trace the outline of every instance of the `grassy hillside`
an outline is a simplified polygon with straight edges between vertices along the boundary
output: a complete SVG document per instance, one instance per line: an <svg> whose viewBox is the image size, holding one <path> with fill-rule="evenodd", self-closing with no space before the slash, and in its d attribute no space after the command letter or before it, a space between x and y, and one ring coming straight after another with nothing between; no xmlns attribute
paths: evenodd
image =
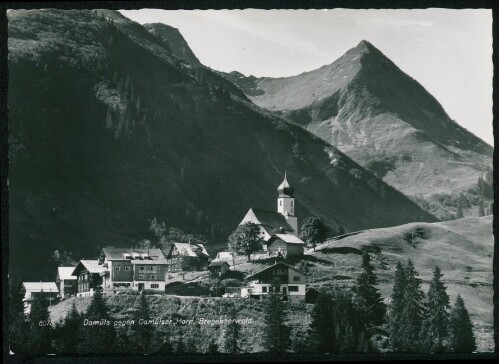
<svg viewBox="0 0 499 364"><path fill-rule="evenodd" d="M55 279L55 263L48 258L55 249L72 251L76 258L96 256L99 247L110 245L128 247L149 235L150 221L153 217L191 233L201 233L209 238L208 244L224 243L250 207L274 210L277 196L276 189L287 169L289 179L296 189L296 210L301 219L311 214L323 217L334 228L338 223L351 230L397 225L413 221L433 221L437 219L330 145L307 131L251 103L238 88L205 67L194 68L171 53L164 40L152 35L143 27L112 11L42 10L9 12L9 203L10 273L27 280Z"/></svg>
<svg viewBox="0 0 499 364"><path fill-rule="evenodd" d="M372 252L373 260L380 278L380 288L386 300L391 294L395 267L397 260L405 264L411 258L424 283L423 288L427 291L433 268L437 265L441 268L445 285L453 303L458 293L463 297L475 326L480 351L489 351L493 349L492 327L493 317L492 257L493 253L492 216L479 218L468 218L434 224L416 223L385 229L367 230L340 240L332 241L319 247L315 253L308 253L321 263L312 263L310 270L310 282L318 285L341 284L351 284L359 272L361 261L360 252L365 249Z"/></svg>

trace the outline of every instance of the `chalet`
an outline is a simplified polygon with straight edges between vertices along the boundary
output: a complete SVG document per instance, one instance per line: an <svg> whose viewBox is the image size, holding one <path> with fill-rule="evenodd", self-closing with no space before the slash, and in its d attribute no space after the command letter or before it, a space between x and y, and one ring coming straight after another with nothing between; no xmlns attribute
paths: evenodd
<svg viewBox="0 0 499 364"><path fill-rule="evenodd" d="M149 290L165 292L165 274L167 266L165 257L160 249L131 249L107 247L102 249L98 263L102 268L102 285L103 293L108 294L114 294L120 291L136 291Z"/></svg>
<svg viewBox="0 0 499 364"><path fill-rule="evenodd" d="M23 282L23 286L25 290L25 295L23 301L25 305L25 314L29 314L31 310L31 305L35 297L41 295L45 297L49 301L50 305L57 302L59 297L59 291L57 286L55 282Z"/></svg>
<svg viewBox="0 0 499 364"><path fill-rule="evenodd" d="M58 267L56 281L57 286L58 284L61 299L63 299L76 295L77 289L77 277L72 274L75 268L76 267Z"/></svg>
<svg viewBox="0 0 499 364"><path fill-rule="evenodd" d="M267 251L270 256L277 256L290 257L299 256L303 255L305 243L298 237L294 235L290 234L274 234L267 242Z"/></svg>
<svg viewBox="0 0 499 364"><path fill-rule="evenodd" d="M222 276L226 274L229 270L230 266L227 262L228 261L220 260L213 260L208 266L208 268L212 274L218 276Z"/></svg>
<svg viewBox="0 0 499 364"><path fill-rule="evenodd" d="M208 262L209 256L203 244L185 243L173 243L165 255L167 263L167 272L194 271L208 270Z"/></svg>
<svg viewBox="0 0 499 364"><path fill-rule="evenodd" d="M258 272L246 277L247 286L241 288L241 297L251 297L260 298L272 292L283 295L283 300L297 302L304 302L306 290L306 274L295 268L285 263L279 262Z"/></svg>
<svg viewBox="0 0 499 364"><path fill-rule="evenodd" d="M101 264L100 265L98 260L80 260L77 265L73 270L72 275L77 277L77 297L92 296L96 290L102 288L102 278L101 274L104 270Z"/></svg>
<svg viewBox="0 0 499 364"><path fill-rule="evenodd" d="M242 220L240 225L251 222L259 226L262 238L267 242L273 236L276 234L287 234L297 236L299 232L298 225L298 219L295 213L295 209L294 188L290 186L285 172L284 180L277 189L278 193L277 204L277 211L272 211L250 208ZM263 250L267 250L268 244L266 244Z"/></svg>

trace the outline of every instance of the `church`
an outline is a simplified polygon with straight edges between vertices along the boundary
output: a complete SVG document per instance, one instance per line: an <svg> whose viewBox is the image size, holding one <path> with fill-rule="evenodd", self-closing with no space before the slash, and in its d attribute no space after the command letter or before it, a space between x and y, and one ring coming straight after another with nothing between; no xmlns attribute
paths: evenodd
<svg viewBox="0 0 499 364"><path fill-rule="evenodd" d="M262 237L265 241L264 251L268 251L269 255L294 256L303 254L304 242L298 237L299 231L298 222L298 218L295 214L295 206L294 189L289 183L285 172L284 180L277 189L278 193L277 204L277 211L272 211L250 208L240 224L240 225L251 222L259 226Z"/></svg>

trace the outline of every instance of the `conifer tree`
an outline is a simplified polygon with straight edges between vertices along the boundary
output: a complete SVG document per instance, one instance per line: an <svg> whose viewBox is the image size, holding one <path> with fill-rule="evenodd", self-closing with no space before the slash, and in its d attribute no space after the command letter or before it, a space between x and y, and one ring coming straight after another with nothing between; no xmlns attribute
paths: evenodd
<svg viewBox="0 0 499 364"><path fill-rule="evenodd" d="M208 346L208 354L217 354L221 353L219 351L218 345L215 339L213 338L212 338Z"/></svg>
<svg viewBox="0 0 499 364"><path fill-rule="evenodd" d="M82 319L76 308L74 300L71 308L64 320L63 325L61 328L62 335L61 352L68 354L76 354L78 351L78 347L80 340L81 331Z"/></svg>
<svg viewBox="0 0 499 364"><path fill-rule="evenodd" d="M399 333L400 329L400 321L402 314L404 306L404 293L406 284L406 280L405 269L399 261L396 267L395 275L393 292L391 298L391 303L389 309L388 319L389 323L390 341L391 347L393 351L400 351L401 347L401 342Z"/></svg>
<svg viewBox="0 0 499 364"><path fill-rule="evenodd" d="M476 351L476 342L473 330L473 326L463 300L460 295L458 295L450 314L450 323L449 327L450 335L450 349L452 352L463 353L470 353Z"/></svg>
<svg viewBox="0 0 499 364"><path fill-rule="evenodd" d="M175 350L175 354L178 355L182 355L186 354L186 349L185 344L183 338L184 337L181 337L178 342Z"/></svg>
<svg viewBox="0 0 499 364"><path fill-rule="evenodd" d="M290 329L285 325L286 317L286 313L283 301L281 296L274 292L269 294L266 300L266 307L264 316L263 339L264 337L263 346L268 352L275 353L281 353L287 351L290 345Z"/></svg>
<svg viewBox="0 0 499 364"><path fill-rule="evenodd" d="M365 324L368 326L375 325L379 325L383 323L386 311L386 307L384 303L381 295L377 288L378 281L374 272L374 268L371 263L370 256L367 252L364 252L362 259L363 272L358 277L354 291L357 297L359 305L359 309L365 314Z"/></svg>
<svg viewBox="0 0 499 364"><path fill-rule="evenodd" d="M236 354L240 352L241 329L240 325L237 321L237 311L233 305L229 314L229 318L230 322L225 328L223 332L223 346L224 352L232 354Z"/></svg>
<svg viewBox="0 0 499 364"><path fill-rule="evenodd" d="M128 330L127 334L130 344L130 351L137 353L149 353L151 348L151 343L154 332L154 327L151 325L139 325L138 323L141 319L146 321L150 319L150 310L145 294L140 294L134 308L133 319L136 324L128 326Z"/></svg>
<svg viewBox="0 0 499 364"><path fill-rule="evenodd" d="M485 216L485 211L483 201L481 198L479 202L478 216L481 217Z"/></svg>
<svg viewBox="0 0 499 364"><path fill-rule="evenodd" d="M317 351L323 353L333 353L336 345L336 327L334 319L334 305L331 296L324 291L320 291L318 295L317 300L312 311L311 316L312 320L310 326L312 333L312 338L316 343Z"/></svg>
<svg viewBox="0 0 499 364"><path fill-rule="evenodd" d="M460 219L464 217L463 212L463 204L461 198L458 202L456 213L456 219Z"/></svg>
<svg viewBox="0 0 499 364"><path fill-rule="evenodd" d="M84 318L90 321L100 321L106 323L102 325L90 325L82 327L82 335L79 347L79 353L94 353L98 354L103 353L113 353L117 351L114 347L116 339L116 334L108 313L108 309L105 303L100 290L97 290L94 294L91 302L84 316Z"/></svg>
<svg viewBox="0 0 499 364"><path fill-rule="evenodd" d="M406 285L404 290L403 305L404 305L400 319L400 323L398 335L400 336L400 351L407 352L417 352L420 350L419 339L419 335L423 319L423 310L422 301L424 297L424 294L421 289L421 280L418 273L415 269L411 260L409 260L406 270Z"/></svg>
<svg viewBox="0 0 499 364"><path fill-rule="evenodd" d="M9 342L11 351L18 354L26 351L28 324L26 321L25 308L24 302L25 290L23 284L19 279L10 283L9 288Z"/></svg>
<svg viewBox="0 0 499 364"><path fill-rule="evenodd" d="M29 332L27 341L28 347L27 349L29 354L33 354L37 355L51 353L52 328L48 323L50 317L48 312L49 302L44 295L42 291L34 296L34 297L29 316ZM45 324L39 325L44 322Z"/></svg>
<svg viewBox="0 0 499 364"><path fill-rule="evenodd" d="M446 292L446 288L441 280L442 274L438 266L433 270L433 278L431 282L427 297L427 301L425 313L425 318L421 332L421 336L420 341L422 346L421 351L426 352L437 353L445 351L445 341L448 335L449 313L448 311L450 307L449 302L449 297Z"/></svg>

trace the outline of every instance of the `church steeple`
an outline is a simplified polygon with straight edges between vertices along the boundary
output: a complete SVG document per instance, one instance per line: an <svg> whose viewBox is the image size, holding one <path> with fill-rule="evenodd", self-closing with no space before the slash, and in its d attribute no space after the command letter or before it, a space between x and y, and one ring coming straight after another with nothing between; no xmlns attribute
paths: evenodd
<svg viewBox="0 0 499 364"><path fill-rule="evenodd" d="M277 211L284 216L291 227L293 228L296 235L298 234L298 222L295 213L294 189L289 183L287 179L287 175L285 170L284 180L277 189L278 192Z"/></svg>

